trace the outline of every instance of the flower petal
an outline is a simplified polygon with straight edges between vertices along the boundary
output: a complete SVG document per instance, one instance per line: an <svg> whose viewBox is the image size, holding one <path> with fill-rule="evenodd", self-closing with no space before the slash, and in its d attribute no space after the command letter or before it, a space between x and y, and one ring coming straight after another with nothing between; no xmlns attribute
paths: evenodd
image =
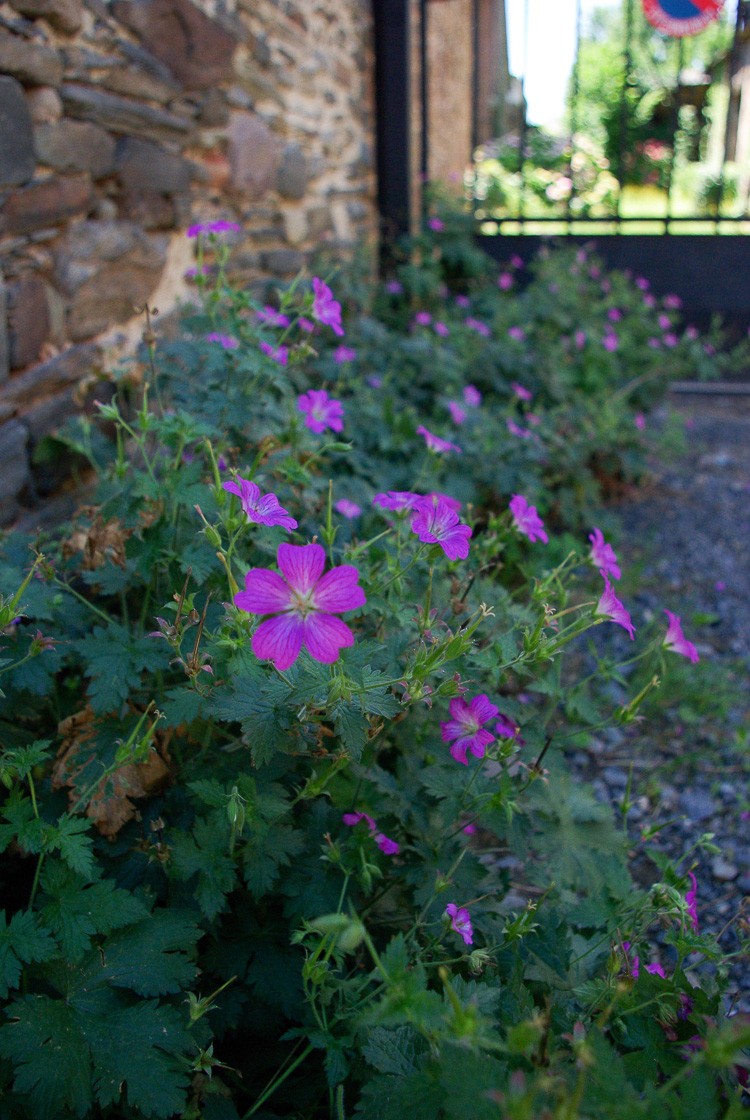
<svg viewBox="0 0 750 1120"><path fill-rule="evenodd" d="M366 598L363 589L358 585L359 573L356 567L349 565L341 565L333 568L324 575L316 585L312 601L319 610L327 612L339 612L353 610L366 604Z"/></svg>
<svg viewBox="0 0 750 1120"><path fill-rule="evenodd" d="M234 603L239 609L258 614L266 614L287 610L291 603L292 595L291 590L278 573L268 569L256 568L247 572L245 579L245 590L237 593L234 598Z"/></svg>
<svg viewBox="0 0 750 1120"><path fill-rule="evenodd" d="M293 614L287 614L264 620L254 633L252 639L252 649L256 657L273 661L275 668L280 671L288 669L298 657L302 644L304 624L298 616Z"/></svg>
<svg viewBox="0 0 750 1120"><path fill-rule="evenodd" d="M492 719L496 718L499 713L498 707L491 703L486 694L479 694L470 701L469 707L479 724L483 724Z"/></svg>
<svg viewBox="0 0 750 1120"><path fill-rule="evenodd" d="M302 595L306 595L316 584L322 574L325 563L325 551L323 547L317 544L299 546L283 543L278 548L277 559L280 570L292 590Z"/></svg>
<svg viewBox="0 0 750 1120"><path fill-rule="evenodd" d="M331 664L338 660L340 649L354 645L354 635L348 626L341 620L331 615L315 612L304 619L304 629L303 642L313 660L326 664Z"/></svg>

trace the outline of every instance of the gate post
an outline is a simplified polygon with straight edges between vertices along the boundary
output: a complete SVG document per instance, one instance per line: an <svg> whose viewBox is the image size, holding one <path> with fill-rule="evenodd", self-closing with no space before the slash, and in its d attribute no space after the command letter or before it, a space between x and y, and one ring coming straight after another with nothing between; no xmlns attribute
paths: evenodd
<svg viewBox="0 0 750 1120"><path fill-rule="evenodd" d="M394 240L409 231L411 214L411 182L410 133L411 111L410 18L410 0L373 0L375 61L376 155L378 204L381 228L381 262L388 261Z"/></svg>

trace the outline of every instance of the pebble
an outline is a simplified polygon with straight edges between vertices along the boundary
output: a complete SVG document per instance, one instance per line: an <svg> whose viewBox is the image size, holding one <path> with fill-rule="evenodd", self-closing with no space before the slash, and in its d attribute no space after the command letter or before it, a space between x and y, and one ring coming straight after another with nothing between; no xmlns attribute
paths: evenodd
<svg viewBox="0 0 750 1120"><path fill-rule="evenodd" d="M726 860L721 857L715 857L711 863L711 871L714 878L723 882L730 882L738 877L739 870L735 865Z"/></svg>
<svg viewBox="0 0 750 1120"><path fill-rule="evenodd" d="M716 806L712 797L703 790L690 789L680 795L679 801L680 807L686 814L691 822L699 822L711 818L716 811Z"/></svg>

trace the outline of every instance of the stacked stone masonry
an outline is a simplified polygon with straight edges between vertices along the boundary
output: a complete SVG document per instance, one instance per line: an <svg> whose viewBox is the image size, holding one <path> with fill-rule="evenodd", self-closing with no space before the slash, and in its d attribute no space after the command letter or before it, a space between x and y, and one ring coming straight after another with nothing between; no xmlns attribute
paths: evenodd
<svg viewBox="0 0 750 1120"><path fill-rule="evenodd" d="M292 278L321 247L346 254L357 244L372 242L376 233L371 6L368 0L60 0L11 0L0 4L0 526L9 524L59 482L34 456L40 441L81 404L81 390L96 369L111 362L116 337L134 336L135 309L155 297L162 312L190 294L188 271L194 247L184 234L189 224L223 218L240 223L231 254L238 280L260 289L266 281Z"/></svg>

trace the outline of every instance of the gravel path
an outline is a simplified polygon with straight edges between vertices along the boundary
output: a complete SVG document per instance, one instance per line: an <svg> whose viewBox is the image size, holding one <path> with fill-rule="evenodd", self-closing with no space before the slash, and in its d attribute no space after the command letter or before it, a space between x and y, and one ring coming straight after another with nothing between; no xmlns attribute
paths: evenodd
<svg viewBox="0 0 750 1120"><path fill-rule="evenodd" d="M614 507L622 525L618 554L626 574L622 596L636 619L659 617L665 604L681 616L686 635L696 643L702 662L696 667L681 659L676 668L684 685L695 679L696 694L670 708L667 698L662 711L639 726L611 730L574 758L574 765L593 782L598 796L619 805L625 793L632 764L630 827L635 842L644 826L663 825L654 843L673 858L686 857L685 870L696 863L700 928L721 934L721 944L728 953L739 950L737 929L750 929L750 717L750 397L672 396L669 409L685 423L687 453L652 461L652 477L645 486ZM745 957L732 965L729 1007L750 1013L750 961ZM634 859L634 872L646 882L654 880L653 863ZM692 849L697 838L711 832L720 853Z"/></svg>

